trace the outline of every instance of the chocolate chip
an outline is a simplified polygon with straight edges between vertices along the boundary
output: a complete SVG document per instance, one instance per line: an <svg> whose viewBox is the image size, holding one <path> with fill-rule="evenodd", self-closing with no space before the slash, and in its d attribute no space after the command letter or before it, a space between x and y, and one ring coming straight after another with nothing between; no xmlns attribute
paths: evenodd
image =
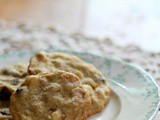
<svg viewBox="0 0 160 120"><path fill-rule="evenodd" d="M3 90L0 91L0 99L3 100L10 100L11 94L11 92L5 87L1 89Z"/></svg>
<svg viewBox="0 0 160 120"><path fill-rule="evenodd" d="M20 88L16 90L16 92L19 96L23 96L23 90L24 89Z"/></svg>
<svg viewBox="0 0 160 120"><path fill-rule="evenodd" d="M56 110L57 109L51 108L50 107L50 111L55 112Z"/></svg>

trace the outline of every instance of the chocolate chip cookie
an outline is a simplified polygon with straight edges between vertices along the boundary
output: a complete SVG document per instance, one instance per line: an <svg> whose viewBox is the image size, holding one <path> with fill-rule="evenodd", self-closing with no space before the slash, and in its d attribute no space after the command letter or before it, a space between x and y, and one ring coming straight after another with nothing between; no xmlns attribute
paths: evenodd
<svg viewBox="0 0 160 120"><path fill-rule="evenodd" d="M87 114L86 113L91 103L91 99L89 95L81 84L81 83L78 77L74 74L62 71L55 71L52 73L42 73L35 75L31 75L27 77L24 83L22 83L21 87L16 90L12 95L11 98L10 107L10 111L13 116L14 120L86 120L87 116Z"/></svg>
<svg viewBox="0 0 160 120"><path fill-rule="evenodd" d="M9 111L9 102L11 94L19 87L24 80L24 79L27 74L27 70L28 64L24 63L16 63L18 64L9 65L1 69L0 70L0 120L5 120L10 119L12 118Z"/></svg>
<svg viewBox="0 0 160 120"><path fill-rule="evenodd" d="M0 100L0 120L11 120L12 118L12 117L9 111L9 102L10 104L9 100L5 101L7 100Z"/></svg>
<svg viewBox="0 0 160 120"><path fill-rule="evenodd" d="M105 105L108 101L110 96L111 90L106 80L106 79L99 70L92 65L81 60L75 56L66 54L64 53L57 53L55 52L51 53L47 53L43 51L40 51L31 57L30 62L28 69L29 74L31 75L35 75L42 72L53 72L57 70L62 70L68 72L70 72L78 76L86 90L87 90L91 97L92 103L89 109L88 110L88 116L92 115L98 112L102 111Z"/></svg>
<svg viewBox="0 0 160 120"><path fill-rule="evenodd" d="M16 63L18 64L9 65L1 69L0 70L0 99L7 100L9 100L9 96L10 97L12 92L13 92L20 86L27 74L27 70L28 64L24 63Z"/></svg>

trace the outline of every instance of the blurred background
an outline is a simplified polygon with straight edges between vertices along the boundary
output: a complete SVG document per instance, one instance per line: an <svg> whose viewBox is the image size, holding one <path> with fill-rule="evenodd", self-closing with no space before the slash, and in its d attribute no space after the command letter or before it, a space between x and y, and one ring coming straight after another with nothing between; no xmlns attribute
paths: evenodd
<svg viewBox="0 0 160 120"><path fill-rule="evenodd" d="M156 52L160 51L160 32L159 34L160 28L160 0L120 0L122 1L116 0L0 0L0 19L6 20L9 23L13 23L22 20L26 22L30 22L35 21L33 22L49 23L60 26L67 31L65 32L71 33L76 31L80 31L86 34L100 38L108 37L115 43L120 45L125 46L129 44L135 44L148 51L156 51Z"/></svg>

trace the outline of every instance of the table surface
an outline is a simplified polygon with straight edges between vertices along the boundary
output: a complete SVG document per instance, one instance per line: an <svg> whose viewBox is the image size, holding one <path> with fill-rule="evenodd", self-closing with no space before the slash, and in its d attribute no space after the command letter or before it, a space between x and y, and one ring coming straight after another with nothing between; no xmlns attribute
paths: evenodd
<svg viewBox="0 0 160 120"><path fill-rule="evenodd" d="M46 23L52 23L56 25L60 26L70 33L72 32L79 31L83 32L86 34L94 36L100 38L105 38L103 37L109 38L116 44L124 46L130 44L135 44L146 50L151 51L160 51L160 33L159 35L160 27L160 1L156 0L140 0L142 1L134 0L123 0L119 2L118 0L114 1L104 0L76 0L78 1L72 0L46 0L48 1L40 0L27 0L29 1L16 0L8 1L2 0L0 3L0 18L4 19L10 23L14 23L21 19L24 21L34 21ZM31 45L27 44L27 40L23 42L17 42L13 43L12 40L9 42L14 44L8 47L7 42L3 44L0 48L0 52L9 50L17 48L18 49L20 45L25 43L29 49ZM42 48L46 47L43 42L39 41L40 45L39 46L35 45L32 47L38 47ZM116 49L117 57L120 53ZM99 39L100 42L106 42L104 41L100 41L105 39ZM21 37L17 35L17 39ZM157 117L157 120L159 120L160 117Z"/></svg>
<svg viewBox="0 0 160 120"><path fill-rule="evenodd" d="M26 1L22 0L2 0L0 3L0 17L12 22L21 19L28 21L32 21L49 22L54 24L59 25L66 29L68 32L72 32L76 30L81 30L88 34L95 36L102 37L110 37L115 42L121 45L131 44L135 44L140 46L145 49L151 51L160 51L160 46L159 48L160 40L160 33L159 35L160 27L160 0L140 0L142 1L134 0L125 0L117 1L119 0L114 1L108 0L71 0L30 0Z"/></svg>

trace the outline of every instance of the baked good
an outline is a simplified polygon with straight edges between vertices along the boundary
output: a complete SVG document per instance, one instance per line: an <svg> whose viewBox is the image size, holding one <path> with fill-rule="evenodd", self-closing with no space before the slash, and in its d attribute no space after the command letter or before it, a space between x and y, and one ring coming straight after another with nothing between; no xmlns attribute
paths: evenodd
<svg viewBox="0 0 160 120"><path fill-rule="evenodd" d="M1 69L0 70L0 99L7 100L9 100L10 97L12 92L13 92L20 86L27 74L27 70L28 64L24 63L16 63L18 64L9 65Z"/></svg>
<svg viewBox="0 0 160 120"><path fill-rule="evenodd" d="M11 76L19 78L22 78L26 76L27 75L27 71L28 65L27 63L19 62L19 63L8 65L3 68L1 68L0 73L2 75Z"/></svg>
<svg viewBox="0 0 160 120"><path fill-rule="evenodd" d="M78 76L81 81L83 85L90 95L92 102L92 103L89 109L88 110L88 116L92 115L98 112L102 111L105 105L108 101L110 96L111 90L106 80L106 79L98 69L92 65L81 60L75 56L63 53L55 52L51 53L47 53L43 51L40 51L31 57L30 62L28 69L28 73L31 75L35 75L42 72L53 72L57 70L61 70L72 73Z"/></svg>
<svg viewBox="0 0 160 120"><path fill-rule="evenodd" d="M28 76L23 84L12 94L10 104L10 111L14 119L15 120L86 120L87 114L86 116L86 112L91 103L91 100L89 95L81 84L79 78L75 75L74 74L62 71L55 71L52 73L42 73L35 75Z"/></svg>
<svg viewBox="0 0 160 120"><path fill-rule="evenodd" d="M8 101L0 100L0 120L11 120L12 118L12 117L9 111L9 99Z"/></svg>
<svg viewBox="0 0 160 120"><path fill-rule="evenodd" d="M9 65L1 69L0 70L0 120L8 120L9 118L9 120L13 117L10 115L9 108L9 102L11 94L19 87L24 80L24 79L27 74L27 70L28 64L24 63L16 63L18 64Z"/></svg>

